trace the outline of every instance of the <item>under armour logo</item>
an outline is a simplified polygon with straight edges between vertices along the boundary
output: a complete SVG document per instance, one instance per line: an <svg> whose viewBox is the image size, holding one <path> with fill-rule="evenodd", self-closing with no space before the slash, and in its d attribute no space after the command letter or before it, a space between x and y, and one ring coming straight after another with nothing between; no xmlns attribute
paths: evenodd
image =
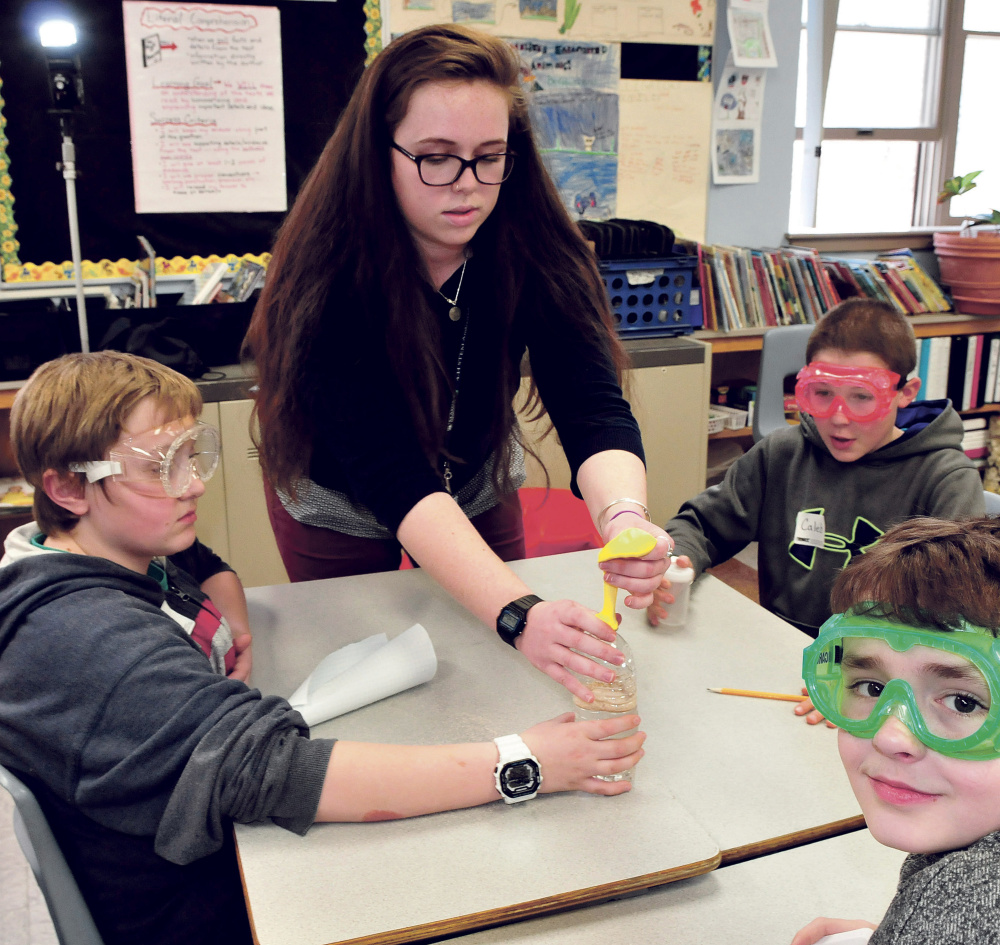
<svg viewBox="0 0 1000 945"><path fill-rule="evenodd" d="M838 535L829 531L825 532L822 549L793 542L788 545L789 553L793 560L808 570L812 570L817 552L821 550L843 554L845 559L843 563L845 568L856 554L864 554L884 533L872 523L863 517L857 517L854 522L851 538Z"/></svg>

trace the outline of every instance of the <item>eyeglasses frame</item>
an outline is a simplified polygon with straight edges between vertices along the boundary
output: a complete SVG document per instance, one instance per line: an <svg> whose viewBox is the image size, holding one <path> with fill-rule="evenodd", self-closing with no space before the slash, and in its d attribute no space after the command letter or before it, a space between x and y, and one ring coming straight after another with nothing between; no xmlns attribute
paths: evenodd
<svg viewBox="0 0 1000 945"><path fill-rule="evenodd" d="M445 153L432 153L421 155L414 155L393 141L391 147L410 159L416 164L419 178L424 185L435 187L451 186L459 180L467 168L471 168L477 182L486 186L498 186L507 180L512 172L514 160L516 153L510 150L480 155L468 160L464 159L457 155ZM427 182L423 177L421 164L424 160L431 157L444 157L453 158L460 162L460 169L454 178L449 182L437 184ZM478 164L482 159L501 157L505 157L505 174L501 181L495 182L483 181L478 175Z"/></svg>

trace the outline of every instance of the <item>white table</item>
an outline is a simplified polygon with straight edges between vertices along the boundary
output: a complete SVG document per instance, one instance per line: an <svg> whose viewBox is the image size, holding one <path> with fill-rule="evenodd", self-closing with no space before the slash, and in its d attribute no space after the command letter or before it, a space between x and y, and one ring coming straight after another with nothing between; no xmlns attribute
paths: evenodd
<svg viewBox="0 0 1000 945"><path fill-rule="evenodd" d="M361 825L317 825L302 839L269 825L236 828L248 900L260 945L399 941L461 931L673 881L715 868L724 849L730 860L833 833L859 812L838 761L833 731L806 726L785 703L727 697L706 692L709 685L797 692L804 635L709 576L696 586L687 628L653 631L639 614L626 614L623 630L633 648L640 675L639 711L649 736L633 793L617 799L557 794L512 807L499 804L413 820ZM255 641L254 683L267 693L289 695L329 651L382 629L392 637L418 621L428 630L439 656L439 672L432 682L314 728L314 735L409 743L480 740L522 729L571 708L571 696L484 628L419 571L408 571L248 590ZM603 593L594 551L515 562L514 567L542 598L572 597L597 607Z"/></svg>
<svg viewBox="0 0 1000 945"><path fill-rule="evenodd" d="M796 931L818 916L858 919L879 922L893 896L904 854L879 845L865 829L717 869L695 878L652 889L635 896L460 936L448 940L455 945L603 945L618 943L634 945L788 945Z"/></svg>

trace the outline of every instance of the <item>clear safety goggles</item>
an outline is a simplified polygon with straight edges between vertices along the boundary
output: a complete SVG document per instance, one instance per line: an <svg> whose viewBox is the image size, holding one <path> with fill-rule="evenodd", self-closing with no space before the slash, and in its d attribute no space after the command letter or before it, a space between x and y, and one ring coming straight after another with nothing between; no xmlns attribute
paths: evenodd
<svg viewBox="0 0 1000 945"><path fill-rule="evenodd" d="M799 410L821 419L831 416L839 405L849 419L860 423L884 418L891 409L900 379L898 374L883 368L850 367L820 362L812 362L798 372L795 392Z"/></svg>
<svg viewBox="0 0 1000 945"><path fill-rule="evenodd" d="M70 471L85 473L91 483L110 477L114 481L126 482L132 488L144 494L156 496L165 494L176 499L187 492L195 475L204 483L210 479L218 466L220 451L220 436L215 427L199 421L189 425L176 421L160 427L124 438L110 450L108 460L69 464Z"/></svg>
<svg viewBox="0 0 1000 945"><path fill-rule="evenodd" d="M813 704L831 723L860 738L873 738L882 725L893 715L925 746L948 757L984 760L1000 758L1000 642L989 630L968 624L950 632L917 628L878 618L837 613L822 625L817 639L803 653L803 678ZM907 679L894 676L891 669L894 664L905 668ZM909 654L903 664L894 654Z"/></svg>

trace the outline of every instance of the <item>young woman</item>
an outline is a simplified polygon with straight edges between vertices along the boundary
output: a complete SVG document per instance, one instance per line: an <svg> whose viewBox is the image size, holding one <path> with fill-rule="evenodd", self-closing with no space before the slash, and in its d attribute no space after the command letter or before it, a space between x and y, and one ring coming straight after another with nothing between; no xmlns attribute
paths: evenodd
<svg viewBox="0 0 1000 945"><path fill-rule="evenodd" d="M602 642L614 635L589 609L571 601L541 602L502 561L524 556L524 539L516 489L523 480L523 452L512 402L519 387L524 350L530 351L532 409L548 412L562 441L578 489L606 541L631 525L658 536L657 547L643 559L606 562L605 580L628 590L627 606L645 607L668 563L669 536L648 521L644 461L639 430L619 386L624 354L611 326L605 291L592 256L565 212L534 145L516 56L506 43L469 28L441 25L413 31L394 41L367 69L277 237L267 281L245 343L259 382L255 408L272 525L292 581L397 568L401 547L453 596L544 671L585 699L590 694L569 670L611 677L572 649L620 663L620 655Z"/></svg>

